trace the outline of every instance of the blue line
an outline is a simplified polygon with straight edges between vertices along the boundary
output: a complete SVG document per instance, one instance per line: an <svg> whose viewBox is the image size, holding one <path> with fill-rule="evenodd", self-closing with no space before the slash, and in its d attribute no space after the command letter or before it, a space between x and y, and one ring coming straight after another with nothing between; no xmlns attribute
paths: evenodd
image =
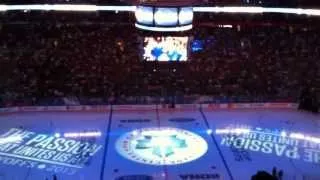
<svg viewBox="0 0 320 180"><path fill-rule="evenodd" d="M223 154L217 142L217 141L212 133L210 134L212 135L210 135L217 149L220 156L227 171L230 178L230 180L234 180L234 179L230 170L229 165L228 167L227 162L223 155ZM200 106L200 112L208 129L210 128L210 126L206 117L202 110L202 106Z"/></svg>
<svg viewBox="0 0 320 180"><path fill-rule="evenodd" d="M104 180L104 173L106 161L107 154L108 150L109 140L110 133L112 121L112 117L113 111L112 104L110 110L109 115L109 119L107 128L105 141L104 148L104 152L102 162L100 173L100 180Z"/></svg>

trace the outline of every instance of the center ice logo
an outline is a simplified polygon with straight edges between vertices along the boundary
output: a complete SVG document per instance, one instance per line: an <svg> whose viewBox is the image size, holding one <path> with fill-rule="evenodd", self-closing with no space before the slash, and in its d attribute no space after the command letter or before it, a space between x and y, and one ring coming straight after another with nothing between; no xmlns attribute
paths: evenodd
<svg viewBox="0 0 320 180"><path fill-rule="evenodd" d="M193 161L199 158L204 155L207 151L208 147L207 142L203 138L196 134L185 130L173 128L165 127L160 128L145 128L137 130L127 133L118 139L116 146L117 151L124 157L130 160L141 163L153 165L173 165L180 164Z"/></svg>
<svg viewBox="0 0 320 180"><path fill-rule="evenodd" d="M143 139L137 141L136 149L151 149L153 154L159 157L168 157L174 154L175 153L175 149L180 148L187 148L186 140L177 138L177 135L173 135L171 136L144 136Z"/></svg>

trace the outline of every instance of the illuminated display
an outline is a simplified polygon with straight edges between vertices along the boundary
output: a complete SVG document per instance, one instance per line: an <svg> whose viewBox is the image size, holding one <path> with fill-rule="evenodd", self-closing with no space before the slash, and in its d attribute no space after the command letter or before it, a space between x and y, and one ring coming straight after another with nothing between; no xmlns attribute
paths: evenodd
<svg viewBox="0 0 320 180"><path fill-rule="evenodd" d="M238 149L246 150L254 152L259 152L267 154L274 154L280 157L284 157L297 160L302 160L306 162L320 164L320 147L319 138L312 136L307 135L300 133L290 133L286 131L273 131L269 129L258 128L232 128L216 129L215 133L222 136L220 145L223 146Z"/></svg>
<svg viewBox="0 0 320 180"><path fill-rule="evenodd" d="M162 32L173 32L186 31L192 29L192 24L183 26L175 27L156 27L141 25L139 24L135 24L136 27L140 29L151 31Z"/></svg>
<svg viewBox="0 0 320 180"><path fill-rule="evenodd" d="M144 40L144 52L143 56L146 61L186 61L188 58L188 52L187 54L188 46L188 37L174 37L168 36L170 37L146 37Z"/></svg>
<svg viewBox="0 0 320 180"><path fill-rule="evenodd" d="M174 26L178 24L178 9L176 8L156 8L154 15L154 18L156 25L165 26Z"/></svg>
<svg viewBox="0 0 320 180"><path fill-rule="evenodd" d="M0 136L2 142L0 145L0 163L7 165L11 165L29 168L35 168L56 173L62 173L70 175L74 174L80 169L86 166L94 155L102 148L102 146L94 143L83 141L79 141L71 139L61 138L59 136L51 135L41 134L21 129L13 128Z"/></svg>
<svg viewBox="0 0 320 180"><path fill-rule="evenodd" d="M180 31L184 31L192 29L192 24L194 15L193 14L193 8L191 7L159 7L141 6L137 6L135 12L136 22L135 26L140 29L151 31L175 32Z"/></svg>
<svg viewBox="0 0 320 180"><path fill-rule="evenodd" d="M151 25L153 24L153 9L152 7L148 7L141 6L137 7L137 8L135 12L135 16L137 21L142 24Z"/></svg>
<svg viewBox="0 0 320 180"><path fill-rule="evenodd" d="M116 148L119 153L124 157L133 161L146 164L155 165L173 165L185 163L193 161L199 158L204 155L207 151L208 147L207 142L200 136L189 131L173 128L146 128L133 131L126 134L119 138L116 144Z"/></svg>
<svg viewBox="0 0 320 180"><path fill-rule="evenodd" d="M193 9L190 7L184 7L186 8L181 8L180 12L179 13L179 24L181 25L192 24L193 18Z"/></svg>

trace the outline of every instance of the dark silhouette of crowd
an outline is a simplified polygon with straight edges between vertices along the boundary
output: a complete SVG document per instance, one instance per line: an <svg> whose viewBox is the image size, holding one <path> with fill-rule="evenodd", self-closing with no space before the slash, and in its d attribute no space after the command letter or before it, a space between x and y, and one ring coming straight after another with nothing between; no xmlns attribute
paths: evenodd
<svg viewBox="0 0 320 180"><path fill-rule="evenodd" d="M284 172L281 170L277 170L277 168L275 167L273 167L272 172L272 174L265 171L259 171L254 175L251 177L251 180L283 180Z"/></svg>
<svg viewBox="0 0 320 180"><path fill-rule="evenodd" d="M189 62L143 62L143 38L152 34L139 31L130 23L96 23L92 21L71 22L63 21L46 21L41 19L35 22L23 21L6 21L0 25L0 106L45 104L49 101L54 102L57 98L70 97L80 99L93 99L98 103L112 103L120 99L129 99L133 97L154 97L209 96L219 100L246 101L296 101L302 88L311 87L318 92L320 85L320 42L319 29L315 26L308 27L291 25L247 26L241 26L233 25L233 28L227 28L199 25L189 32L174 34L180 36L187 36L202 40L204 44L203 50L198 52L189 52Z"/></svg>

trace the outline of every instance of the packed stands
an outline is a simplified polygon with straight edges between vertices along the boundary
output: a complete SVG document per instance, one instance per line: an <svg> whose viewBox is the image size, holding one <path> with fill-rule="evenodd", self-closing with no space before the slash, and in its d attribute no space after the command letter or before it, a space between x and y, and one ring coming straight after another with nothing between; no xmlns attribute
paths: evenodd
<svg viewBox="0 0 320 180"><path fill-rule="evenodd" d="M33 21L24 19L23 21L7 21L0 26L0 104L4 106L41 104L44 99L55 99L61 97L70 97L98 99L105 103L111 103L116 99L147 96L154 97L196 95L206 95L221 99L266 101L281 100L292 101L296 100L302 87L312 87L316 93L320 87L320 48L319 26L271 25L234 26L230 28L214 27L200 24L190 32L177 35L188 36L205 40L204 51L190 54L190 60L184 63L174 62L163 63L143 61L141 57L142 51L142 39L146 34L137 30L129 23L125 23L127 17L117 19L112 23L97 21L95 19L104 20L109 18L99 16L91 17L78 22L69 19L78 19L76 15L69 15L66 19L62 14L59 20L51 21L59 15L52 14L47 17L51 20L33 18ZM12 19L18 18L12 15Z"/></svg>

